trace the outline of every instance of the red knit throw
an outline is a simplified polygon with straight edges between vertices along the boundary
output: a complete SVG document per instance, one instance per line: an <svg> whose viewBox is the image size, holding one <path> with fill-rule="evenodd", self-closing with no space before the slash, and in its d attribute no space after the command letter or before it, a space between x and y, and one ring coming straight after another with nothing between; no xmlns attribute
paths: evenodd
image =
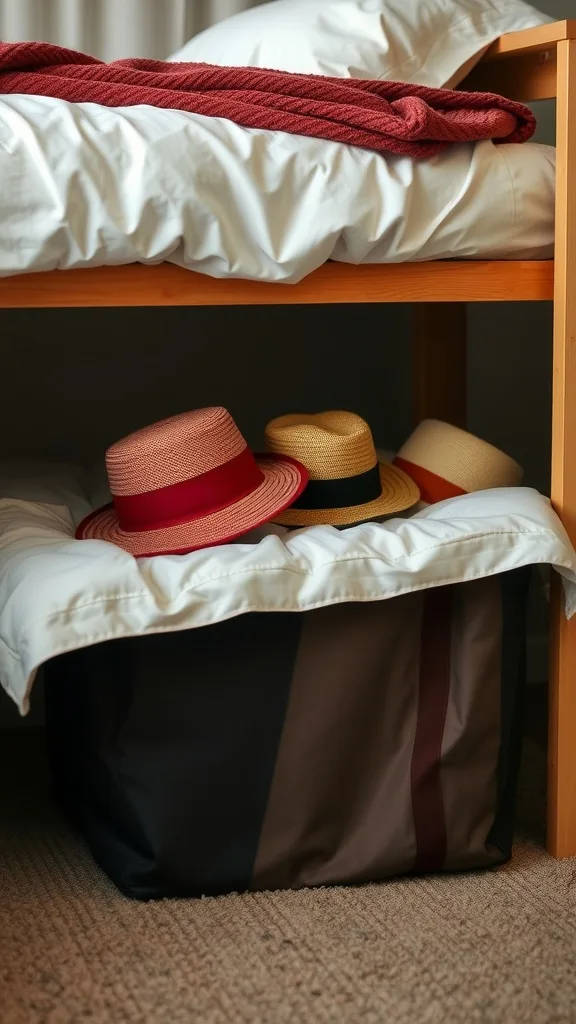
<svg viewBox="0 0 576 1024"><path fill-rule="evenodd" d="M331 140L367 149L424 158L435 155L451 144L491 139L497 142L523 142L532 136L536 119L527 107L494 94L451 91L394 82L335 78L247 68L231 68L201 64L178 64L142 59L122 60L107 64L89 56L47 43L0 44L0 94L30 94L117 107L145 104L227 119L245 127L274 130Z"/></svg>

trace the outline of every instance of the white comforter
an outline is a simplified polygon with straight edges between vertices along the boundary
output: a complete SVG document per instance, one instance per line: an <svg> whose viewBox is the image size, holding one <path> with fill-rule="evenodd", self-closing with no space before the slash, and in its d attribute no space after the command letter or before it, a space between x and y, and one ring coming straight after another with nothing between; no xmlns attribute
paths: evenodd
<svg viewBox="0 0 576 1024"><path fill-rule="evenodd" d="M115 109L30 96L4 96L0 102L0 275L51 269L168 261L214 276L292 282L301 279L328 259L352 263L379 263L446 258L547 258L553 253L554 149L542 145L494 146L489 142L454 147L439 157L423 162L392 156L388 158L340 144L260 130L243 129L228 121L144 106Z"/></svg>
<svg viewBox="0 0 576 1024"><path fill-rule="evenodd" d="M531 564L553 564L564 578L567 615L576 613L576 554L547 499L527 488L501 489L466 495L426 508L411 519L398 518L339 531L329 527L317 527L278 536L277 528L265 527L237 543L176 556L138 560L105 541L73 541L74 525L100 500L98 480L94 487L83 471L70 467L0 466L0 682L25 714L37 669L55 655L112 639L202 627L250 611L304 611L337 603L381 600L423 589L485 577Z"/></svg>

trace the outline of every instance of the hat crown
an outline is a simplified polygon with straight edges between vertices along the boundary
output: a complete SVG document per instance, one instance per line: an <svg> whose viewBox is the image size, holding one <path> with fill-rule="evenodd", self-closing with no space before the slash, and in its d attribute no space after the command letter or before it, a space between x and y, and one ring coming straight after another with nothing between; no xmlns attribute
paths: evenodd
<svg viewBox="0 0 576 1024"><path fill-rule="evenodd" d="M429 419L421 422L400 450L397 459L399 464L407 467L421 487L424 500L439 500L447 495L441 491L437 496L434 484L426 498L421 479L413 474L422 470L440 480L456 486L458 493L468 493L479 490L498 487L517 486L521 483L523 472L521 467L508 455L487 442L460 428L439 420Z"/></svg>
<svg viewBox="0 0 576 1024"><path fill-rule="evenodd" d="M136 431L113 444L106 453L106 462L110 488L113 495L120 496L142 494L198 477L223 465L242 453L248 446L228 410L221 407L208 407L170 417Z"/></svg>
<svg viewBox="0 0 576 1024"><path fill-rule="evenodd" d="M265 432L266 446L270 451L293 457L303 464L309 472L310 480L337 479L362 474L374 468L378 462L376 450L370 428L362 417L347 411L336 410L315 414L294 414L278 417L268 424Z"/></svg>

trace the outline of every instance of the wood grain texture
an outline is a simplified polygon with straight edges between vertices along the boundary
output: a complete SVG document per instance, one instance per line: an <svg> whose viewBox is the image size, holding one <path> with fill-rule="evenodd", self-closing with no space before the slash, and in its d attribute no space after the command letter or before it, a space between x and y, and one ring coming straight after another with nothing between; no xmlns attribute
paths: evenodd
<svg viewBox="0 0 576 1024"><path fill-rule="evenodd" d="M510 59L478 64L465 80L459 88L471 91L485 91L498 93L510 99L527 102L555 97L557 80L556 47L543 53L532 53L510 56Z"/></svg>
<svg viewBox="0 0 576 1024"><path fill-rule="evenodd" d="M413 320L413 419L416 424L427 418L437 418L462 427L466 427L467 364L466 341L466 303L420 303L414 307Z"/></svg>
<svg viewBox="0 0 576 1024"><path fill-rule="evenodd" d="M576 39L558 43L556 246L553 363L552 459L551 498L573 544L576 544L576 289L574 283L576 279ZM549 747L549 794L548 849L556 856L576 855L576 618L568 623L563 613L557 582L553 608L550 690Z"/></svg>
<svg viewBox="0 0 576 1024"><path fill-rule="evenodd" d="M557 70L557 47L561 42L576 38L576 19L561 21L504 35L491 46L481 60L460 85L460 89L472 91L490 91L502 94L512 99L528 102L534 100L553 98L556 94Z"/></svg>
<svg viewBox="0 0 576 1024"><path fill-rule="evenodd" d="M572 39L576 39L576 19L565 19L548 24L505 34L495 41L483 56L482 63L497 61L515 54L543 51L549 47L553 47L561 41Z"/></svg>
<svg viewBox="0 0 576 1024"><path fill-rule="evenodd" d="M553 261L439 261L433 262L354 266L329 262L296 285L262 283L242 280L218 280L168 264L147 267L137 264L120 267L47 272L0 278L0 308L109 307L189 306L319 304L350 303L496 301L553 299Z"/></svg>

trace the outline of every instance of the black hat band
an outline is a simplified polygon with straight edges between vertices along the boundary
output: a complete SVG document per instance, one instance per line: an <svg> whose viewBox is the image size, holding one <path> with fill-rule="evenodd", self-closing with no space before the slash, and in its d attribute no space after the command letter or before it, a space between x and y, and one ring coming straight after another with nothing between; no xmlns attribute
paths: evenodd
<svg viewBox="0 0 576 1024"><path fill-rule="evenodd" d="M359 475L343 478L319 480L310 480L303 493L291 507L292 509L312 510L337 509L363 505L378 499L382 493L379 463L373 468Z"/></svg>

